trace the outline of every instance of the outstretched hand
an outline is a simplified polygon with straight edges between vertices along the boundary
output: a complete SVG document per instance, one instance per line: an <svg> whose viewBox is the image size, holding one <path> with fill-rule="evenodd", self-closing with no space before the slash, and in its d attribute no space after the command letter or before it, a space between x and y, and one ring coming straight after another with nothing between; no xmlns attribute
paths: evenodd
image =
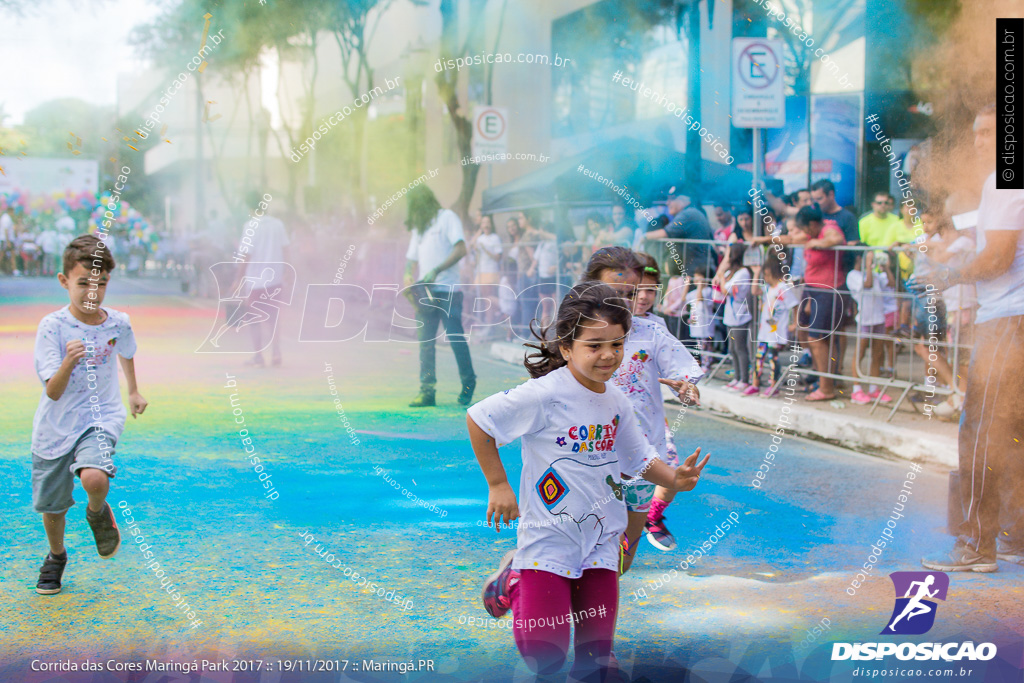
<svg viewBox="0 0 1024 683"><path fill-rule="evenodd" d="M918 274L914 274L907 280L906 285L909 290L916 294L922 294L926 292L931 288L937 291L943 291L956 284L954 280L955 272L953 269L944 266L940 266L928 275L923 277Z"/></svg>
<svg viewBox="0 0 1024 683"><path fill-rule="evenodd" d="M500 533L503 518L504 524L509 525L520 516L515 493L507 482L500 485L490 487L487 514L487 522L488 526L494 525L496 532Z"/></svg>
<svg viewBox="0 0 1024 683"><path fill-rule="evenodd" d="M701 451L699 446L675 471L674 488L678 491L689 491L696 487L699 480L701 472L708 462L711 454L709 452L700 463L696 464Z"/></svg>
<svg viewBox="0 0 1024 683"><path fill-rule="evenodd" d="M699 401L700 395L696 385L684 380L675 380L659 378L659 382L670 387L678 396L683 405L699 405Z"/></svg>

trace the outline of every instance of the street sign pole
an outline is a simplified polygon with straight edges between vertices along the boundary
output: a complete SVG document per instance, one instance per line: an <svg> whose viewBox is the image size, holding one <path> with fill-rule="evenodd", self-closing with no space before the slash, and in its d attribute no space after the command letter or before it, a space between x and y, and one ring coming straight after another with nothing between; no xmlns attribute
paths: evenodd
<svg viewBox="0 0 1024 683"><path fill-rule="evenodd" d="M752 129L753 141L752 160L753 158L752 183L752 190L756 191L759 187L761 179L761 167L763 156L761 140L761 129L756 127ZM763 233L762 225L763 227L762 217L755 211L753 216L754 220L754 235L760 237Z"/></svg>

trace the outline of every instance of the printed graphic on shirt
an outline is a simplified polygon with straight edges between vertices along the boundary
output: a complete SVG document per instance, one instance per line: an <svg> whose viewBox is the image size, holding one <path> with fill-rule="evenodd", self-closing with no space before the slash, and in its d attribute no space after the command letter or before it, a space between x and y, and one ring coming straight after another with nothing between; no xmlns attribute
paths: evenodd
<svg viewBox="0 0 1024 683"><path fill-rule="evenodd" d="M645 365L651 358L647 351L641 349L632 355L630 360L624 362L616 372L612 379L613 383L624 391L627 395L644 391L643 380Z"/></svg>
<svg viewBox="0 0 1024 683"><path fill-rule="evenodd" d="M540 497L545 506L550 510L569 492L569 488L558 474L553 467L549 467L544 473L537 484L537 489Z"/></svg>
<svg viewBox="0 0 1024 683"><path fill-rule="evenodd" d="M572 448L572 453L583 452L606 451L613 451L615 435L620 416L616 415L613 419L611 424L586 425L572 426L566 432L569 438L573 441ZM559 446L567 445L564 440L555 439Z"/></svg>
<svg viewBox="0 0 1024 683"><path fill-rule="evenodd" d="M612 490L613 493L618 500L623 500L622 491L622 484L615 482L612 476L608 475L605 480L608 485Z"/></svg>

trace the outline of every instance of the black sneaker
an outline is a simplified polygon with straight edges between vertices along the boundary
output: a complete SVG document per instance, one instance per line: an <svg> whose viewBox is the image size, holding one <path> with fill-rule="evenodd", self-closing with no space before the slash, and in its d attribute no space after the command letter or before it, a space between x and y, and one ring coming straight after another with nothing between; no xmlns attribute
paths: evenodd
<svg viewBox="0 0 1024 683"><path fill-rule="evenodd" d="M434 392L421 392L418 397L409 404L409 407L432 407L436 406L435 396Z"/></svg>
<svg viewBox="0 0 1024 683"><path fill-rule="evenodd" d="M96 514L87 507L87 520L92 530L100 557L106 559L113 557L121 547L121 540L112 509L105 503L104 510Z"/></svg>
<svg viewBox="0 0 1024 683"><path fill-rule="evenodd" d="M50 552L47 555L41 568L36 588L37 593L43 595L58 594L62 589L61 579L68 559L66 550L62 556L57 556Z"/></svg>
<svg viewBox="0 0 1024 683"><path fill-rule="evenodd" d="M458 404L465 406L469 405L472 399L473 394L475 390L476 382L474 381L463 386L457 400Z"/></svg>
<svg viewBox="0 0 1024 683"><path fill-rule="evenodd" d="M977 572L988 573L997 571L998 567L995 557L983 556L965 544L957 542L951 551L940 553L923 558L921 562L924 567L932 570L946 572Z"/></svg>
<svg viewBox="0 0 1024 683"><path fill-rule="evenodd" d="M1017 564L1024 565L1024 545L1017 545L1006 541L1000 536L997 545L997 559Z"/></svg>

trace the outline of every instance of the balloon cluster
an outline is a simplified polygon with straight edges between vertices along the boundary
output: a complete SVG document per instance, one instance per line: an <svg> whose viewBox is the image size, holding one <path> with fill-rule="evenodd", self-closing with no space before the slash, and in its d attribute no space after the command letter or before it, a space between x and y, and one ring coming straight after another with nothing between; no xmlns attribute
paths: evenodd
<svg viewBox="0 0 1024 683"><path fill-rule="evenodd" d="M6 194L0 193L0 212L13 207L16 216L20 216L29 224L41 230L65 213L73 217L79 226L86 226L89 233L95 234L102 225L111 194L108 190L99 195L93 192L64 190L47 193L34 193L18 190ZM124 200L117 202L109 232L137 243L155 243L158 238L149 222Z"/></svg>

